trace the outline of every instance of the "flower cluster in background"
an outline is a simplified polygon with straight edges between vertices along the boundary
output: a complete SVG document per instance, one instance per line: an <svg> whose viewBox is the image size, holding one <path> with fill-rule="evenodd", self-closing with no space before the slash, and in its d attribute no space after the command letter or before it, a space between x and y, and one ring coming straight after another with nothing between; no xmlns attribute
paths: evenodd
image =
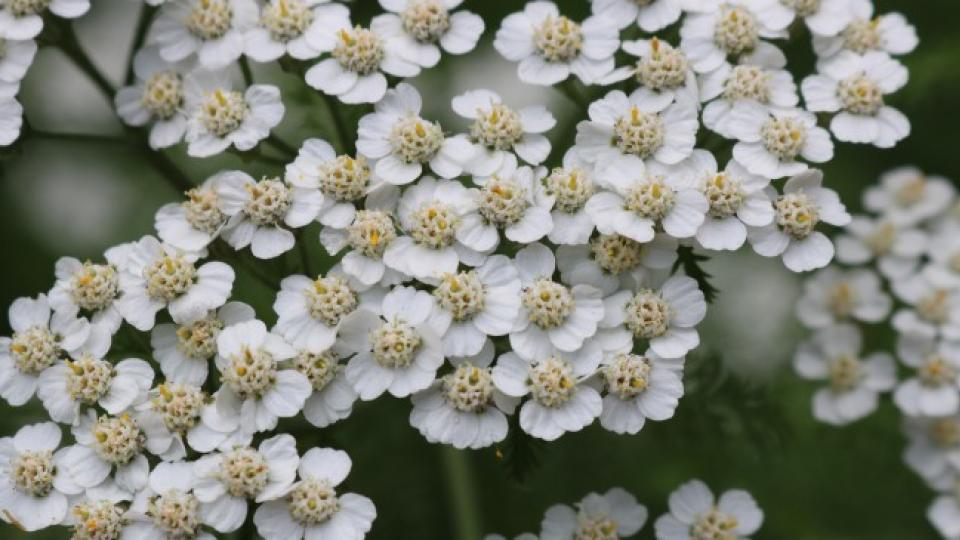
<svg viewBox="0 0 960 540"><path fill-rule="evenodd" d="M83 54L69 24L57 20L53 40L112 100L131 137L153 152L150 162L186 196L157 210L154 235L110 248L96 261L61 258L51 290L10 305L11 335L0 339L0 396L13 407L38 399L53 421L24 427L1 443L0 518L29 531L55 526L71 527L76 538L206 538L252 524L263 538L363 538L377 517L373 501L339 488L352 466L345 451L303 447L279 424L298 417L317 430L349 418L356 403L389 396L412 402L409 424L429 442L475 450L503 442L511 429L548 442L597 422L612 433L631 434L672 417L682 396L685 357L700 345L699 326L716 291L699 263L710 254L749 247L762 257L778 257L791 272L816 270L799 315L819 331L797 356L800 373L831 382L814 400L817 417L838 424L865 415L896 382L893 360L883 352L860 359L860 333L843 319L877 323L890 313L892 302L870 270L843 272L828 263L877 264L905 306L894 317L901 359L918 373L898 388L895 401L911 418L957 414L960 318L959 257L932 250L924 272L915 272L934 221L950 246L950 184L899 170L866 196L866 205L882 218L852 218L817 166L833 158L836 141L890 148L910 133L910 122L884 100L907 82L907 69L895 59L918 44L913 28L898 14L875 15L867 0L593 0L589 18L572 21L551 1L532 1L501 21L492 44L526 84L556 86L581 113L567 148L550 143L558 121L544 105L520 107L490 89L473 88L450 101L461 125L445 126L422 115L429 92L406 81L450 56L475 49L486 25L454 0L379 0L384 12L358 23L345 4L320 0L162 0L145 9L128 83L117 90ZM81 0L6 0L0 8L0 145L32 131L13 95L35 52L44 8L64 17L80 16L90 5ZM741 538L756 532L764 516L746 492L730 491L717 499L696 480L671 495L669 513L656 521L657 538ZM643 526L647 511L621 489L548 510L539 538L629 537ZM273 132L288 111L278 86L255 81L249 63L272 63L324 98L331 121L323 133L292 146ZM193 186L162 151L178 144L194 159L230 153L273 166L271 177L226 169ZM806 38L817 56L816 72L796 81L778 42ZM256 313L234 282L242 274L274 291L273 313ZM937 502L934 521L941 529L960 533L960 507ZM825 225L848 228L833 246ZM356 126L348 125L344 111L356 112ZM318 236L303 232L319 222Z"/></svg>
<svg viewBox="0 0 960 540"><path fill-rule="evenodd" d="M796 351L794 366L800 377L827 383L813 395L813 414L819 421L844 426L876 411L880 394L889 392L903 417L903 429L908 441L903 460L933 489L941 494L927 512L930 520L946 539L960 536L960 502L956 497L960 450L960 230L960 199L954 184L946 178L924 174L921 170L908 166L889 171L863 194L863 205L868 214L854 216L837 240L837 262L808 277L796 310L797 318L813 333ZM865 344L863 326L883 324L895 338L892 343Z"/></svg>

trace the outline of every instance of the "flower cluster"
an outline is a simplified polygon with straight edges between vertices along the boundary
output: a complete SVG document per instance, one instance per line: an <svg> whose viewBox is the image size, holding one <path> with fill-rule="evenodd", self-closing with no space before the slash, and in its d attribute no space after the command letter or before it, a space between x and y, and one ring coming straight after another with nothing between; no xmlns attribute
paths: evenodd
<svg viewBox="0 0 960 540"><path fill-rule="evenodd" d="M760 528L764 515L751 495L744 490L731 490L723 493L718 500L701 480L692 480L678 487L668 498L669 512L659 517L654 524L656 540L706 540L711 539L738 540L748 538ZM634 496L622 488L613 488L602 494L590 493L574 505L558 504L548 508L540 525L540 534L525 533L515 536L514 540L614 539L633 537L642 529L648 518L648 508L637 502ZM504 536L493 534L486 536L484 540L506 540Z"/></svg>
<svg viewBox="0 0 960 540"><path fill-rule="evenodd" d="M862 197L866 213L854 216L837 240L838 263L818 271L807 280L795 314L814 334L797 349L794 364L800 377L827 382L813 397L813 415L820 421L841 426L867 416L878 408L878 394L892 392L893 402L904 417L904 431L910 442L903 460L934 489L943 493L930 508L929 519L946 538L960 535L960 502L956 497L960 465L954 458L960 451L960 241L960 197L950 179L927 175L915 167L902 167L887 172ZM883 351L864 353L864 343L872 341L862 327L880 325L896 338L892 353Z"/></svg>
<svg viewBox="0 0 960 540"><path fill-rule="evenodd" d="M263 538L363 538L377 514L369 498L336 491L352 465L344 451L298 447L293 435L277 432L280 420L300 417L320 430L351 415L355 403L390 396L412 402L409 422L427 441L469 450L490 447L507 438L512 414L524 435L550 441L595 423L617 434L637 434L647 422L671 419L682 397L685 357L699 346L709 284L699 260L746 246L798 273L825 268L836 253L821 224L850 227L839 241L841 262L880 260L905 305L893 322L905 334L901 355L918 373L897 391L897 402L909 415L957 414L960 358L947 340L960 338L960 269L955 256L931 252L929 269L917 275L919 224L936 220L950 240L944 183L901 171L866 198L885 221L853 220L815 165L832 159L835 140L890 147L909 133L909 122L884 99L907 82L907 70L894 58L917 45L912 28L897 14L870 19L869 2L595 0L587 20L572 21L551 1L533 1L501 21L492 46L517 67L522 82L561 88L582 110L569 148L555 148L557 118L543 105L519 107L490 89L472 89L453 98L449 106L462 120L456 130L423 116L423 95L407 78L475 47L486 26L456 0L379 0L385 12L357 25L347 5L323 0L161 0L145 21L129 84L112 94L117 113L180 187L185 178L160 150L183 143L194 159L232 152L274 168L260 179L240 170L221 170L156 212L154 234L107 249L100 261L59 260L51 290L10 306L11 335L0 339L0 397L16 407L37 396L53 421L24 427L7 444L0 468L11 479L0 499L0 517L29 530L62 524L78 538L207 538L252 523ZM891 358L882 354L860 359L860 334L841 320L881 321L892 308L874 273L818 272L800 315L823 331L797 356L802 374L830 379L831 387L816 397L818 416L838 423L864 415L895 382ZM726 492L716 503L707 487L696 481L681 486L656 524L657 538L741 538L759 529L763 514L745 491ZM646 509L617 489L548 511L540 538L606 538L633 535L646 521ZM292 148L273 133L286 111L278 86L254 82L249 62L274 63L325 97L331 130ZM19 44L43 20L28 10L49 5L56 14L80 15L87 1L0 0L0 92L21 78L36 46ZM797 85L776 42L803 31L803 18L818 59L816 72ZM257 280L273 293L272 313L257 313L234 283L239 274ZM679 44L654 36L622 41L633 22L648 33L679 23ZM0 145L17 138L20 122L10 123L0 100ZM57 451L62 431L54 422L69 425L73 443ZM343 111L357 112L354 131Z"/></svg>

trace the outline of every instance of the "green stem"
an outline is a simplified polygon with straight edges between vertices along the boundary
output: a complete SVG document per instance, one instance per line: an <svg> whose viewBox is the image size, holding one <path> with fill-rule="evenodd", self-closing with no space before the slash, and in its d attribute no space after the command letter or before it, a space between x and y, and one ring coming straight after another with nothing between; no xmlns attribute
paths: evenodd
<svg viewBox="0 0 960 540"><path fill-rule="evenodd" d="M314 274L310 260L308 247L308 243L302 239L306 228L302 228L297 231L296 236L297 243L299 244L298 249L303 273L309 277L313 278L316 274Z"/></svg>
<svg viewBox="0 0 960 540"><path fill-rule="evenodd" d="M142 7L139 15L132 45L128 55L127 66L127 71L124 80L127 85L131 84L135 81L134 64L134 59L136 54L145 42L147 31L153 19L155 13L158 7L145 4Z"/></svg>
<svg viewBox="0 0 960 540"><path fill-rule="evenodd" d="M240 64L241 69L243 76L245 84L248 87L254 84L254 81L252 73L247 57L243 56L245 57L241 57Z"/></svg>
<svg viewBox="0 0 960 540"><path fill-rule="evenodd" d="M85 53L78 40L72 25L68 22L64 21L61 26L61 41L57 44L61 50L79 69L85 73L88 77L98 88L112 105L113 98L116 92L116 88L91 60Z"/></svg>
<svg viewBox="0 0 960 540"><path fill-rule="evenodd" d="M466 452L458 450L448 445L443 445L440 450L443 470L452 512L454 518L455 536L456 540L479 540L481 536L481 528L479 508L474 478L468 462Z"/></svg>
<svg viewBox="0 0 960 540"><path fill-rule="evenodd" d="M142 155L169 184L177 191L183 193L195 187L195 186L173 161L161 151L155 151L148 146L145 141L137 146ZM130 137L142 137L139 133L133 132Z"/></svg>
<svg viewBox="0 0 960 540"><path fill-rule="evenodd" d="M26 135L45 139L82 142L110 143L117 144L126 144L127 142L123 137L115 135L74 133L54 132L30 128L24 131Z"/></svg>
<svg viewBox="0 0 960 540"><path fill-rule="evenodd" d="M579 107L585 111L589 108L589 100L582 92L576 80L572 76L554 87L559 90L569 99Z"/></svg>
<svg viewBox="0 0 960 540"><path fill-rule="evenodd" d="M272 132L268 135L267 142L276 149L285 154L287 157L292 158L296 156L298 152L296 148L293 147L281 139L274 133Z"/></svg>
<svg viewBox="0 0 960 540"><path fill-rule="evenodd" d="M321 92L329 114L333 121L335 129L337 134L338 144L337 148L339 153L345 153L352 156L355 152L355 147L353 138L349 134L346 124L341 113L341 105L337 98Z"/></svg>

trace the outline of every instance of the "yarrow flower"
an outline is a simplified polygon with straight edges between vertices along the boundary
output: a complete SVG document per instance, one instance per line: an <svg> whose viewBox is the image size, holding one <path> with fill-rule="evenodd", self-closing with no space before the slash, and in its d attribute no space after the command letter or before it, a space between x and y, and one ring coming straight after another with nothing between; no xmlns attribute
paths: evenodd
<svg viewBox="0 0 960 540"><path fill-rule="evenodd" d="M670 512L659 517L654 524L658 540L678 540L692 538L729 538L733 540L744 540L755 533L761 526L764 516L763 512L749 493L742 490L730 490L723 493L718 502L708 487L701 480L691 480L681 486L670 495L668 502Z"/></svg>
<svg viewBox="0 0 960 540"><path fill-rule="evenodd" d="M114 97L114 101L117 113L125 123L131 126L139 127L151 124L148 141L151 148L156 149L166 148L181 142L186 133L188 120L184 78L193 66L193 62L188 59L175 62L164 60L157 47L147 47L138 51L134 58L133 69L136 80L134 84L121 88Z"/></svg>
<svg viewBox="0 0 960 540"><path fill-rule="evenodd" d="M198 254L183 251L162 243L152 236L145 236L130 248L120 279L121 296L117 301L117 307L126 321L140 331L150 330L154 326L157 312L166 308L174 322L181 324L192 323L225 303L231 292L235 275L231 267L221 262L211 261L198 266Z"/></svg>
<svg viewBox="0 0 960 540"><path fill-rule="evenodd" d="M446 137L439 123L426 120L420 116L422 100L416 88L403 82L390 90L376 103L374 111L359 120L357 148L360 153L374 161L372 168L376 175L390 183L399 185L408 184L421 176L425 165L429 164L431 171L443 178L454 178L462 173L465 165L472 161L474 149L465 136Z"/></svg>
<svg viewBox="0 0 960 540"><path fill-rule="evenodd" d="M888 171L881 176L879 184L866 189L863 196L863 202L866 209L879 214L884 218L899 226L909 227L941 214L948 209L957 191L950 180L942 177L925 175L920 169L912 166L904 166Z"/></svg>
<svg viewBox="0 0 960 540"><path fill-rule="evenodd" d="M813 396L813 414L818 420L835 425L846 424L867 416L878 407L878 393L890 391L896 385L896 369L892 355L881 352L861 357L862 337L857 327L845 323L821 329L809 340L800 345L794 358L794 367L802 377L814 380L826 380L827 386L818 390Z"/></svg>
<svg viewBox="0 0 960 540"><path fill-rule="evenodd" d="M323 194L315 189L297 187L288 184L280 177L264 178L259 181L240 171L233 171L219 182L217 189L218 208L230 219L221 234L225 241L235 249L242 249L249 246L253 255L261 259L271 259L279 256L293 248L295 244L294 234L289 230L304 227L316 219L323 201Z"/></svg>
<svg viewBox="0 0 960 540"><path fill-rule="evenodd" d="M795 272L803 272L827 266L835 252L834 246L826 235L815 229L821 221L836 226L846 225L851 219L835 191L822 187L822 173L818 170L811 170L792 177L785 182L782 195L777 196L772 187L768 187L768 192L774 201L775 218L773 223L765 227L751 228L748 233L748 238L755 252L766 257L781 256L786 267Z"/></svg>
<svg viewBox="0 0 960 540"><path fill-rule="evenodd" d="M678 361L661 358L650 349L644 355L633 354L628 349L606 354L599 370L598 383L604 386L605 393L600 421L604 428L619 434L637 434L648 420L663 421L672 417L684 390L682 379L683 360Z"/></svg>
<svg viewBox="0 0 960 540"><path fill-rule="evenodd" d="M330 4L318 10L317 17L321 26L315 34L311 34L312 46L321 52L329 52L330 56L311 67L305 74L305 80L310 86L349 104L366 103L378 103L387 91L386 74L399 77L413 77L420 73L420 66L402 57L397 47L391 47L387 38L375 24L367 28L351 23L349 8L339 4Z"/></svg>
<svg viewBox="0 0 960 540"><path fill-rule="evenodd" d="M635 497L621 488L612 488L603 494L591 493L573 506L559 504L549 507L541 523L540 538L544 540L561 540L571 538L623 538L630 537L637 533L646 522L648 514L646 507L636 501Z"/></svg>
<svg viewBox="0 0 960 540"><path fill-rule="evenodd" d="M814 51L820 58L829 58L843 51L851 51L858 54L863 54L869 51L882 51L894 56L906 54L914 50L918 43L918 39L915 28L907 22L906 18L899 12L876 15L874 2L870 0L847 0L846 6L851 16L841 19L848 22L839 33L833 34L814 33L812 43Z"/></svg>
<svg viewBox="0 0 960 540"><path fill-rule="evenodd" d="M818 271L805 281L803 295L796 305L796 313L799 320L809 328L824 328L840 322L855 320L870 323L882 322L890 313L893 305L891 297L883 292L879 277L869 269L863 268L844 271L832 265Z"/></svg>
<svg viewBox="0 0 960 540"><path fill-rule="evenodd" d="M184 99L188 116L187 131L185 137L188 144L187 153L194 157L209 157L225 151L232 146L239 151L250 151L262 140L268 137L271 129L281 122L285 110L278 87L272 85L254 84L243 91L237 90L236 86L224 72L212 72L194 71L184 79ZM213 2L222 2L227 0L198 0Z"/></svg>
<svg viewBox="0 0 960 540"><path fill-rule="evenodd" d="M599 364L600 356L599 347L590 346L573 353L561 353L544 356L528 361L511 351L501 355L492 371L493 384L507 396L518 398L529 396L520 407L519 416L520 428L532 436L549 441L557 439L566 432L579 431L594 421L602 413L602 400L598 391L585 382L586 377L595 371Z"/></svg>
<svg viewBox="0 0 960 540"><path fill-rule="evenodd" d="M259 506L254 516L257 532L267 540L296 540L328 536L349 539L362 539L369 530L376 515L376 510L369 498L353 493L337 493L336 489L348 475L352 465L350 458L345 452L326 448L313 448L303 455L297 469L299 480L290 488L282 499L268 502Z"/></svg>
<svg viewBox="0 0 960 540"><path fill-rule="evenodd" d="M764 39L786 37L786 28L793 19L793 14L778 5L776 0L730 0L721 2L702 2L708 6L702 13L690 13L684 20L680 29L680 46L686 53L697 73L709 73L721 67L730 60L743 64L752 64L755 58L763 56L783 56L782 52Z"/></svg>
<svg viewBox="0 0 960 540"><path fill-rule="evenodd" d="M818 64L819 75L813 75L804 79L801 87L808 110L812 112L836 112L830 123L831 131L841 141L872 144L881 148L891 148L910 133L910 124L906 117L899 111L885 104L884 96L898 90L907 83L908 73L905 67L885 54L878 52L869 52L861 56L851 52L843 52Z"/></svg>
<svg viewBox="0 0 960 540"><path fill-rule="evenodd" d="M556 5L549 1L534 1L525 4L523 11L511 14L503 20L497 32L494 46L500 54L510 61L519 62L517 74L521 81L531 84L548 86L563 82L572 74L585 84L594 84L614 69L614 54L620 46L617 22L604 14L592 16L579 23L561 15Z"/></svg>
<svg viewBox="0 0 960 540"><path fill-rule="evenodd" d="M66 19L76 19L87 13L91 5L90 0L9 0L0 5L0 38L15 40L26 40L35 38L40 34L44 26L43 18L47 10L55 16Z"/></svg>
<svg viewBox="0 0 960 540"><path fill-rule="evenodd" d="M341 348L357 354L350 359L345 369L346 378L362 400L371 400L387 392L396 397L405 397L414 392L425 389L433 382L437 370L444 362L442 338L451 320L450 316L441 315L434 299L428 293L403 286L397 286L382 299L382 317L371 311L362 310L345 322L340 331Z"/></svg>
<svg viewBox="0 0 960 540"><path fill-rule="evenodd" d="M228 216L220 209L219 192L221 183L239 174L234 171L222 171L210 177L197 187L192 188L185 193L187 199L181 202L168 203L157 211L154 222L158 237L165 243L185 251L200 252L216 239L227 224Z"/></svg>
<svg viewBox="0 0 960 540"><path fill-rule="evenodd" d="M921 416L934 417L955 414L960 410L960 346L956 342L942 341L927 337L914 335L902 335L897 344L897 355L906 366L915 370L915 374L899 384L894 394L894 402L904 413L913 416Z"/></svg>
<svg viewBox="0 0 960 540"><path fill-rule="evenodd" d="M298 60L305 60L315 58L323 52L314 43L322 42L323 18L329 8L325 5L329 0L269 0L260 7L260 14L258 22L245 32L243 54L258 62L269 62L274 61L286 55Z"/></svg>
<svg viewBox="0 0 960 540"><path fill-rule="evenodd" d="M380 0L380 4L388 13L376 16L372 23L372 27L385 36L391 47L396 47L399 56L425 68L433 67L439 62L442 50L455 55L464 54L474 49L485 28L482 18L470 11L454 11L464 0Z"/></svg>
<svg viewBox="0 0 960 540"><path fill-rule="evenodd" d="M204 68L210 70L221 69L238 60L243 53L245 34L256 23L258 11L255 0L182 0L163 3L150 31L151 41L158 45L160 57L169 62L178 62L195 54L198 62Z"/></svg>
<svg viewBox="0 0 960 540"><path fill-rule="evenodd" d="M502 103L502 98L491 90L480 89L466 92L453 98L452 109L460 116L472 121L469 131L469 140L474 144L474 157L467 168L473 174L480 177L489 176L503 167L504 162L509 159L511 150L522 160L532 165L538 165L546 159L551 149L550 141L542 134L555 126L556 120L548 110L541 106L530 106L515 110Z"/></svg>
<svg viewBox="0 0 960 540"><path fill-rule="evenodd" d="M35 531L58 524L66 518L70 499L83 491L72 479L63 465L65 449L58 450L62 435L59 427L53 421L22 426L13 437L0 437L0 498L4 520L26 531Z"/></svg>
<svg viewBox="0 0 960 540"><path fill-rule="evenodd" d="M629 0L592 0L591 4L593 13L602 14L613 20L618 22L618 26L625 27L634 22L645 32L656 32L676 22L680 17L684 8L691 9L695 6L684 0L645 0L641 1Z"/></svg>
<svg viewBox="0 0 960 540"><path fill-rule="evenodd" d="M850 265L859 265L875 262L878 270L888 279L899 279L915 271L920 262L920 258L927 249L929 244L928 234L912 226L900 225L885 217L873 218L861 215L854 215L850 223L844 227L844 233L836 238L836 257L839 262Z"/></svg>

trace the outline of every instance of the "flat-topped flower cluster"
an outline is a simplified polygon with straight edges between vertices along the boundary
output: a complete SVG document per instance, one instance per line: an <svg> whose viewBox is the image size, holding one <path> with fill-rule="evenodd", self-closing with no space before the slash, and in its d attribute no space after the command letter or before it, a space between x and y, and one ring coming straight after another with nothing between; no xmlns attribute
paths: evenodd
<svg viewBox="0 0 960 540"><path fill-rule="evenodd" d="M835 141L890 147L910 133L909 121L884 98L907 83L907 71L894 57L912 51L917 41L912 28L897 13L875 17L867 0L593 0L591 17L575 22L549 1L532 1L500 22L492 44L529 84L561 87L582 110L569 148L553 148L558 120L542 105L518 107L491 89L471 89L450 100L460 120L459 132L423 116L423 94L408 78L476 47L486 24L453 0L379 0L385 12L357 25L346 5L322 0L156 0L147 8L141 47L133 57L133 83L109 93L120 117L155 152L181 143L195 159L229 152L276 167L273 175L255 178L241 170L219 171L155 213L155 233L105 250L102 260L60 259L51 290L11 305L9 337L0 338L0 397L17 407L36 397L52 418L2 440L0 517L30 531L63 524L78 538L205 538L239 529L250 518L263 538L363 538L377 513L366 497L336 491L352 465L343 450L298 448L293 435L276 432L280 419L300 417L319 430L350 416L356 403L387 395L412 401L409 423L428 441L468 450L503 442L512 426L547 442L594 424L623 435L672 417L684 392L684 358L701 343L697 327L706 316L708 283L698 261L703 254L734 251L746 245L797 273L824 268L836 252L822 225L847 226L855 237L841 237L841 259L877 249L870 222L859 228L816 167L832 159ZM0 0L0 145L20 135L22 110L12 97L32 57L46 7L61 16L81 15L88 5L78 0ZM692 481L671 497L671 514L656 521L658 538L741 538L757 530L763 515L746 492L728 492L716 503L704 484ZM540 538L611 538L635 534L647 512L621 489L548 511ZM278 86L254 82L248 62L274 62L326 96L331 129L292 148L273 133L287 111ZM866 275L840 300L821 294L803 306L805 315L827 327L836 313L877 321L889 310L876 279ZM823 372L864 390L868 406L893 383L889 357L859 363L852 349L847 363ZM899 180L867 198L891 214L942 202L940 194ZM915 308L897 316L902 324L948 334L954 319L931 320L954 296L931 300L913 285L903 287ZM806 32L818 57L817 72L797 83L777 42ZM242 273L273 290L272 313L256 313L234 283ZM890 270L909 273L909 257L893 240L881 255ZM283 258L299 250L299 270L278 277L263 260ZM948 257L931 264L939 280L959 271ZM904 403L923 408L933 402L918 390L905 390ZM655 36L679 21L679 43ZM344 124L343 107L359 111L356 129ZM830 400L834 420L856 415ZM72 442L61 447L60 423L69 427ZM921 367L920 378L950 378ZM318 258L307 245L318 243L327 254Z"/></svg>

